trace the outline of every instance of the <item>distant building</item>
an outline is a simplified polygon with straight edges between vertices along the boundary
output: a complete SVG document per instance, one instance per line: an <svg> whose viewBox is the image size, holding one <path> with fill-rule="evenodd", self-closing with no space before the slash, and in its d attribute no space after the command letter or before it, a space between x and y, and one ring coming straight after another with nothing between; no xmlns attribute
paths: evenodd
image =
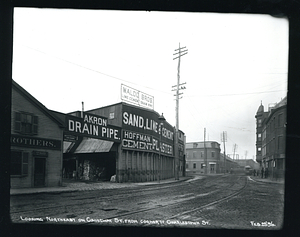
<svg viewBox="0 0 300 237"><path fill-rule="evenodd" d="M260 164L256 162L252 159L235 159L237 160L233 160L241 167L249 166L253 169L258 170L260 168Z"/></svg>
<svg viewBox="0 0 300 237"><path fill-rule="evenodd" d="M255 116L256 120L256 161L260 164L261 168L266 168L268 171L268 177L275 178L283 178L285 170L285 158L286 136L286 111L287 99L286 97L274 106L269 106L268 111L264 112L264 107L261 103Z"/></svg>
<svg viewBox="0 0 300 237"><path fill-rule="evenodd" d="M226 155L226 158L224 162L224 154L221 153L220 144L214 141L207 141L205 142L190 142L186 143L186 170L187 174L217 174L227 172L229 172L232 167L236 167L237 165L233 160Z"/></svg>

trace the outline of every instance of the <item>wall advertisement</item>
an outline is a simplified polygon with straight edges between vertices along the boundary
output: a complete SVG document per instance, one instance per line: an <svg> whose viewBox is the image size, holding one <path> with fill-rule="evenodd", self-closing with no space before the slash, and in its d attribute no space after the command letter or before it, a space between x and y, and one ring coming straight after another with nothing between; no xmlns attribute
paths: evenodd
<svg viewBox="0 0 300 237"><path fill-rule="evenodd" d="M135 149L139 150L152 151L160 152L164 154L173 155L174 140L174 129L168 122L164 121L158 121L159 114L153 111L142 110L140 109L124 105L122 115L122 126L123 130L122 137L122 148L126 149Z"/></svg>
<svg viewBox="0 0 300 237"><path fill-rule="evenodd" d="M83 118L69 115L66 116L66 125L65 134L74 135L79 135L87 137L95 138L117 142L121 142L121 129L122 128L111 125L110 126L107 122L107 118L93 114L83 113Z"/></svg>

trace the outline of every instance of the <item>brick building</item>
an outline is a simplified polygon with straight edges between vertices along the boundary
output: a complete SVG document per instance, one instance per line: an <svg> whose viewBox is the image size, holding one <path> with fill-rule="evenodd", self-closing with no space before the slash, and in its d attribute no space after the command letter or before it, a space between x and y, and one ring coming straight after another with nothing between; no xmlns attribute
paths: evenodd
<svg viewBox="0 0 300 237"><path fill-rule="evenodd" d="M275 179L284 177L285 169L285 160L286 124L286 111L287 99L286 97L274 106L270 106L266 112L264 111L264 107L261 103L255 116L256 120L256 161L260 164L261 168L264 168L268 170L268 176Z"/></svg>
<svg viewBox="0 0 300 237"><path fill-rule="evenodd" d="M227 156L224 161L224 156L221 152L220 143L213 141L207 141L205 142L192 142L186 143L186 172L189 174L216 174L220 173L229 172L231 168L236 166L235 162Z"/></svg>
<svg viewBox="0 0 300 237"><path fill-rule="evenodd" d="M54 186L60 186L62 183L62 162L63 158L62 151L63 125L57 118L50 113L48 109L32 96L24 89L13 80L12 81L12 95L11 128L11 187L16 188Z"/></svg>

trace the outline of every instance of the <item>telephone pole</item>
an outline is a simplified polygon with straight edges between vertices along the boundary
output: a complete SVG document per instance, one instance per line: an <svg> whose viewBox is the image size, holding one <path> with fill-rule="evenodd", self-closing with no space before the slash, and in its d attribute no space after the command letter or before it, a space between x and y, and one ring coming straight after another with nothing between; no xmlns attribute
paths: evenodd
<svg viewBox="0 0 300 237"><path fill-rule="evenodd" d="M234 151L233 157L233 161L235 158L235 153L237 149L237 144L234 144L233 147L233 153Z"/></svg>
<svg viewBox="0 0 300 237"><path fill-rule="evenodd" d="M174 60L178 58L178 66L177 81L177 85L171 87L173 88L172 91L176 91L176 95L175 93L176 99L176 118L175 137L175 162L175 179L178 180L179 180L179 160L178 141L179 119L179 99L181 99L183 97L179 98L179 95L181 95L184 93L179 93L180 90L186 89L184 85L187 83L184 83L180 84L180 63L181 57L188 53L188 50L184 48L187 48L185 47L180 47L180 42L179 44L179 48L177 49L175 49L175 53L172 55L176 55L176 57L172 59Z"/></svg>
<svg viewBox="0 0 300 237"><path fill-rule="evenodd" d="M227 142L227 132L225 131L226 132L223 131L222 135L221 133L221 142L223 142L224 144L224 174L226 174L226 159L225 144L226 140Z"/></svg>
<svg viewBox="0 0 300 237"><path fill-rule="evenodd" d="M206 143L206 128L204 128L204 154L205 168L205 174L209 173L207 171L207 166L208 166L207 162L207 158Z"/></svg>

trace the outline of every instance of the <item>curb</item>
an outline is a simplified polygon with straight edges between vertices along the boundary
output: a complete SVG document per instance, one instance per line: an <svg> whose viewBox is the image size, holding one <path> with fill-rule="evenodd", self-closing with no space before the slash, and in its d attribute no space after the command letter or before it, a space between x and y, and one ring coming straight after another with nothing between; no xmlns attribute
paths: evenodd
<svg viewBox="0 0 300 237"><path fill-rule="evenodd" d="M253 178L250 176L249 175L250 179L251 179L256 182L264 183L273 184L284 184L284 181L274 181L266 179L264 180L259 179L259 180L255 178Z"/></svg>
<svg viewBox="0 0 300 237"><path fill-rule="evenodd" d="M55 187L52 191L50 187L49 189L45 188L44 190L38 190L38 188L35 189L37 190L34 190L22 192L22 190L26 190L27 189L23 189L17 190L19 189L13 189L15 190L12 194L11 191L13 190L10 190L10 196L25 195L45 194L47 193L50 194L56 194L72 192L92 191L100 190L113 189L120 189L129 188L128 186L124 186L124 187L113 188L101 187L103 188L98 188L87 190L84 188L73 188ZM182 182L192 179L192 177L182 179L169 181L165 182L163 181L160 183L154 182L156 183L129 183L131 184L135 184L131 186L133 187L150 186L157 186L163 184L168 184ZM59 188L62 188L62 190L59 190Z"/></svg>

